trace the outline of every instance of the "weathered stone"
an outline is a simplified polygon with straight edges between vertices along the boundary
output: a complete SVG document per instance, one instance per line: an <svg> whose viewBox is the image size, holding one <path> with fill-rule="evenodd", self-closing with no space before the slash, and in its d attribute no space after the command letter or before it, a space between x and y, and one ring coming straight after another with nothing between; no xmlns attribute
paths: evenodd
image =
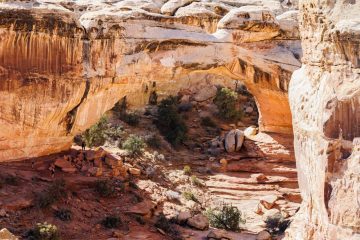
<svg viewBox="0 0 360 240"><path fill-rule="evenodd" d="M225 139L225 148L227 152L232 152L239 151L244 141L244 132L240 130L236 129L237 130L232 130L226 134Z"/></svg>
<svg viewBox="0 0 360 240"><path fill-rule="evenodd" d="M179 224L186 224L187 220L192 217L190 212L180 212L177 217L177 220Z"/></svg>
<svg viewBox="0 0 360 240"><path fill-rule="evenodd" d="M192 227L200 230L204 230L208 228L209 226L209 222L207 218L207 217L202 214L198 214L188 219L188 220L187 224Z"/></svg>
<svg viewBox="0 0 360 240"><path fill-rule="evenodd" d="M136 176L140 176L141 174L141 170L137 168L131 167L129 169L129 173Z"/></svg>
<svg viewBox="0 0 360 240"><path fill-rule="evenodd" d="M5 228L4 228L0 230L0 240L17 240L20 238L18 238Z"/></svg>
<svg viewBox="0 0 360 240"><path fill-rule="evenodd" d="M208 232L207 239L211 240L209 239L218 240L231 240L233 239L226 231L218 229L213 229L215 230L211 230L209 233Z"/></svg>
<svg viewBox="0 0 360 240"><path fill-rule="evenodd" d="M257 235L256 240L270 240L272 239L271 234L267 231L266 230L259 232Z"/></svg>
<svg viewBox="0 0 360 240"><path fill-rule="evenodd" d="M298 172L298 177L302 200L301 208L296 214L287 233L287 239L360 239L360 203L354 199L359 199L360 179L356 176L360 176L360 153L355 146L356 138L360 136L359 120L360 116L360 80L359 76L360 66L359 62L360 32L359 17L360 1L337 1L333 2L309 0L303 0L298 2L300 7L299 18L303 49L302 68L293 73L289 88L289 97L293 119L294 133L294 147ZM348 142L353 146L349 148Z"/></svg>
<svg viewBox="0 0 360 240"><path fill-rule="evenodd" d="M268 195L266 196L265 196L260 199L260 203L267 209L271 209L275 204L275 203L278 198L278 196L274 195Z"/></svg>

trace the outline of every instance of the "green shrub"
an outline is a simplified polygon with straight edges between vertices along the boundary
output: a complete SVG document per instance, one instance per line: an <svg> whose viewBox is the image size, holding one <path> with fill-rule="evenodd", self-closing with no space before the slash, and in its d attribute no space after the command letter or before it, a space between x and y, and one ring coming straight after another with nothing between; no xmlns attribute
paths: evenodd
<svg viewBox="0 0 360 240"><path fill-rule="evenodd" d="M192 177L191 175L191 180L192 184L199 187L203 187L204 185L197 177L193 175Z"/></svg>
<svg viewBox="0 0 360 240"><path fill-rule="evenodd" d="M189 165L185 165L183 169L184 176L185 175L191 175L191 171L192 173L191 168Z"/></svg>
<svg viewBox="0 0 360 240"><path fill-rule="evenodd" d="M217 127L216 123L209 117L205 117L201 119L201 122L202 126L208 127L215 128Z"/></svg>
<svg viewBox="0 0 360 240"><path fill-rule="evenodd" d="M114 196L116 192L115 189L115 185L113 181L107 179L105 180L98 180L95 182L94 189L101 197L112 197Z"/></svg>
<svg viewBox="0 0 360 240"><path fill-rule="evenodd" d="M42 223L37 223L36 227L28 232L28 238L26 239L37 240L60 240L60 235L58 231L58 229L55 225L49 224L46 222Z"/></svg>
<svg viewBox="0 0 360 240"><path fill-rule="evenodd" d="M106 131L108 128L108 120L104 115L97 123L88 129L82 134L82 138L88 147L99 146L103 145L105 143L106 139Z"/></svg>
<svg viewBox="0 0 360 240"><path fill-rule="evenodd" d="M120 217L116 216L108 216L104 218L101 222L101 223L105 228L109 228L109 229L113 228L117 228L121 225L121 221Z"/></svg>
<svg viewBox="0 0 360 240"><path fill-rule="evenodd" d="M157 149L161 148L161 139L155 134L152 135L148 138L147 138L146 142L147 146L148 146L152 148Z"/></svg>
<svg viewBox="0 0 360 240"><path fill-rule="evenodd" d="M40 193L37 194L35 201L37 206L41 208L46 208L50 206L54 203L58 201L67 197L67 192L66 185L64 180L56 180L44 191Z"/></svg>
<svg viewBox="0 0 360 240"><path fill-rule="evenodd" d="M72 214L71 210L63 208L60 209L55 211L55 214L54 212L55 217L63 221L70 221L72 218Z"/></svg>
<svg viewBox="0 0 360 240"><path fill-rule="evenodd" d="M186 138L187 127L181 116L178 112L178 98L171 96L162 100L158 107L158 113L157 126L161 133L166 139L170 143L174 146L176 146L183 142Z"/></svg>
<svg viewBox="0 0 360 240"><path fill-rule="evenodd" d="M140 115L137 113L124 113L119 116L120 120L121 120L130 125L131 126L137 126L139 124L140 120Z"/></svg>
<svg viewBox="0 0 360 240"><path fill-rule="evenodd" d="M237 93L227 88L220 88L222 89L218 89L215 97L213 101L218 108L220 117L226 120L238 120L241 118L242 114L239 110L236 109L237 95Z"/></svg>
<svg viewBox="0 0 360 240"><path fill-rule="evenodd" d="M155 223L155 227L160 229L169 234L172 239L174 240L178 240L182 239L181 237L181 233L175 228L174 227L170 221L166 218L164 214L161 213L157 218L156 222Z"/></svg>
<svg viewBox="0 0 360 240"><path fill-rule="evenodd" d="M191 200L197 203L199 203L199 201L195 195L195 194L190 191L185 191L183 192L183 196L186 200L190 201Z"/></svg>
<svg viewBox="0 0 360 240"><path fill-rule="evenodd" d="M138 136L134 135L130 135L123 144L122 147L133 155L137 155L142 154L143 150L143 149L145 146L145 144L142 138Z"/></svg>
<svg viewBox="0 0 360 240"><path fill-rule="evenodd" d="M284 218L280 213L278 213L273 216L269 216L265 221L267 231L273 235L280 235L284 233L287 228L290 224L290 221L285 219Z"/></svg>
<svg viewBox="0 0 360 240"><path fill-rule="evenodd" d="M241 211L239 211L237 207L229 205L224 205L220 208L210 209L206 212L206 214L209 220L210 225L213 227L222 229L235 231L239 230L239 224L241 223L245 223L245 219L242 219L242 215Z"/></svg>

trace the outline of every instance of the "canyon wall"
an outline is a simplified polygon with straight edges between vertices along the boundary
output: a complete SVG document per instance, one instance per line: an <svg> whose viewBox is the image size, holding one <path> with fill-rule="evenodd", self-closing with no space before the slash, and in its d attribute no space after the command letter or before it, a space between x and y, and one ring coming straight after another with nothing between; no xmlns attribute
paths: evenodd
<svg viewBox="0 0 360 240"><path fill-rule="evenodd" d="M288 103L287 90L292 72L300 67L301 50L297 22L297 6L289 1L193 1L132 0L122 1L39 1L1 1L0 9L0 162L44 155L68 149L74 136L92 125L119 100L126 96L131 107L143 107L154 92L161 98L170 94L176 94L180 91L207 91L211 86L219 84L234 88L238 81L244 83L256 99L260 113L259 126L264 131L292 132L290 109Z"/></svg>
<svg viewBox="0 0 360 240"><path fill-rule="evenodd" d="M300 209L288 230L286 239L307 240L360 239L360 71L360 1L324 1L305 0L300 2L300 13L299 17L303 51L303 66L293 74L289 89L289 98L293 118L294 142L298 173L298 179L303 201Z"/></svg>

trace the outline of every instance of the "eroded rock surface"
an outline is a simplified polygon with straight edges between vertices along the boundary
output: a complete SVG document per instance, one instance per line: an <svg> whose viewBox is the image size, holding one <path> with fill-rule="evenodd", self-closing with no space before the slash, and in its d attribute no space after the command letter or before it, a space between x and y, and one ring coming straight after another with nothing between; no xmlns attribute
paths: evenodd
<svg viewBox="0 0 360 240"><path fill-rule="evenodd" d="M126 96L131 107L142 107L155 92L160 98L187 89L219 84L234 88L238 80L244 82L256 99L260 113L260 130L291 133L291 117L287 97L288 84L292 72L300 66L299 58L301 54L297 30L293 25L295 19L292 14L279 17L290 10L296 10L297 6L289 1L170 1L155 0L117 1L1 1L0 6L0 122L0 161L33 157L69 149L74 135L86 129L97 121L104 112L112 108L117 101Z"/></svg>
<svg viewBox="0 0 360 240"><path fill-rule="evenodd" d="M294 143L300 189L303 201L301 208L289 230L286 239L297 239L301 240L314 239L360 239L360 156L359 147L360 127L359 123L360 115L360 61L359 56L360 38L359 1L300 1L300 29L304 54L302 68L294 73L290 85L289 95L293 118L294 133L295 137Z"/></svg>

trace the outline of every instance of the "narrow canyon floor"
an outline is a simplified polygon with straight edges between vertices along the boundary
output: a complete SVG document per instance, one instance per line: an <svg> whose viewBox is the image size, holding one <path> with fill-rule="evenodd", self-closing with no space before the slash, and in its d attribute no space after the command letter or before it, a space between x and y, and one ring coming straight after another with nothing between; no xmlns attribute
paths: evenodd
<svg viewBox="0 0 360 240"><path fill-rule="evenodd" d="M128 156L120 149L112 144L106 144L100 148L86 149L83 153L80 146L74 145L71 151L49 156L17 162L0 163L0 172L3 182L0 192L0 225L8 229L16 235L25 239L27 233L36 223L45 222L55 224L59 229L63 239L173 239L169 235L155 226L156 217L161 213L170 218L176 219L179 212L203 212L207 209L224 204L230 204L238 208L246 222L240 226L241 232L226 232L233 239L256 239L257 233L265 229L265 217L280 213L289 219L294 215L301 201L298 185L292 142L293 136L284 134L259 133L246 139L240 151L233 153L220 152L210 154L201 147L210 141L234 128L244 129L257 119L244 118L242 126L236 126L216 120L219 128L215 131L200 125L201 110L197 109L186 113L186 123L189 127L188 138L184 145L175 150L161 137L160 148L147 147L143 155L135 157ZM37 203L39 194L47 192L50 186L59 179L65 180L67 195L47 208L40 208ZM136 127L121 123L127 133L142 135L150 133L160 135L150 115L142 115L140 122ZM173 225L181 234L184 239L205 239L211 229L203 231L196 230L187 226ZM93 189L97 182L106 179L115 184L115 195L111 197L102 197ZM105 229L100 222L107 216L118 215L121 220L120 226L114 229ZM61 221L54 213L65 208L72 212L71 221ZM114 165L117 159L122 159L120 173ZM95 160L105 155L111 157L100 163ZM191 200L184 197L184 193L190 193L196 198ZM54 178L49 169L56 165ZM71 163L65 161L71 157L76 161ZM185 165L190 171L184 172Z"/></svg>

